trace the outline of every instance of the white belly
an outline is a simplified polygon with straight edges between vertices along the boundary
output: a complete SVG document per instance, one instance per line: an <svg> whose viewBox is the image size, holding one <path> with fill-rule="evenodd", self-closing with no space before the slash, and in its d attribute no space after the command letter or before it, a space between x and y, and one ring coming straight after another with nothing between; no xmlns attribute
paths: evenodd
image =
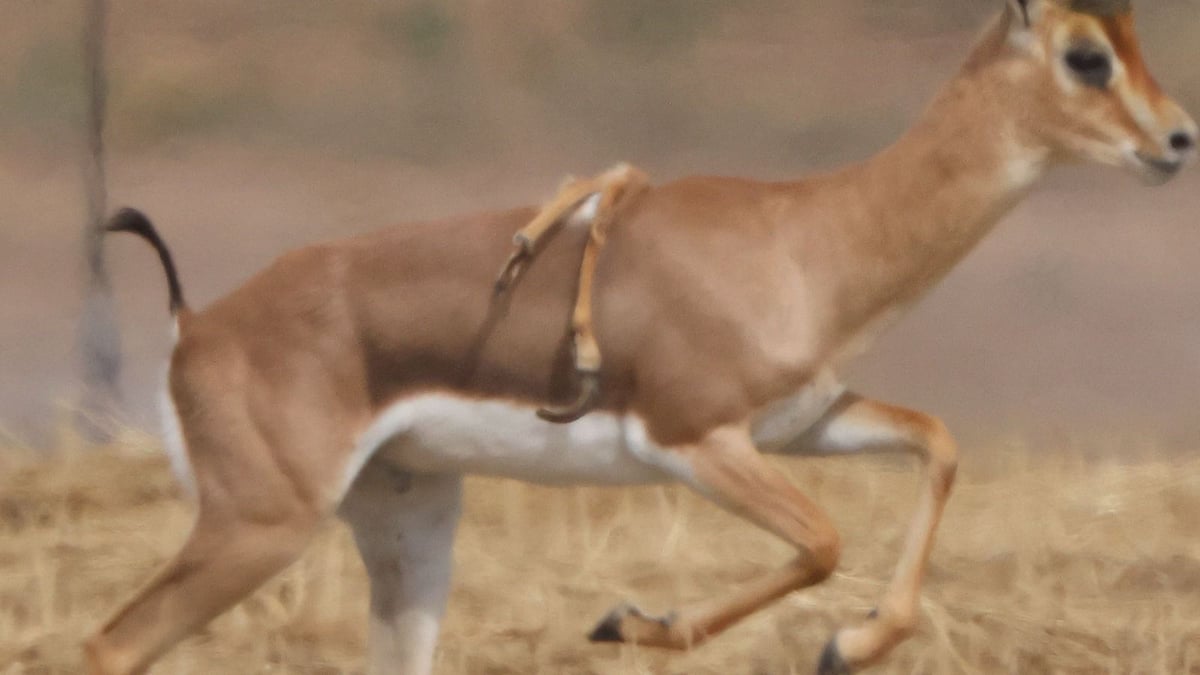
<svg viewBox="0 0 1200 675"><path fill-rule="evenodd" d="M376 455L403 470L425 473L453 473L497 476L544 484L583 484L624 485L658 483L691 478L691 470L683 458L649 440L644 425L636 416L594 412L567 426L539 420L534 408L505 401L471 399L443 394L428 394L404 400L385 410L360 437L345 475L346 488L369 458ZM804 453L791 443L813 425L845 390L832 375L822 375L792 397L768 407L756 419L753 430L755 441L764 452Z"/></svg>
<svg viewBox="0 0 1200 675"><path fill-rule="evenodd" d="M756 416L753 426L754 441L760 450L767 453L806 454L815 454L815 449L804 447L803 437L829 410L845 391L845 387L831 371L823 371L795 395L769 405Z"/></svg>
<svg viewBox="0 0 1200 675"><path fill-rule="evenodd" d="M380 457L405 470L432 473L462 473L498 476L545 484L646 484L673 480L671 457L648 440L643 424L636 418L595 412L569 425L547 423L536 416L534 408L496 400L475 400L439 394L419 396L397 403L382 414L362 436L355 454L360 456L359 467L376 449ZM358 465L349 468L356 473Z"/></svg>

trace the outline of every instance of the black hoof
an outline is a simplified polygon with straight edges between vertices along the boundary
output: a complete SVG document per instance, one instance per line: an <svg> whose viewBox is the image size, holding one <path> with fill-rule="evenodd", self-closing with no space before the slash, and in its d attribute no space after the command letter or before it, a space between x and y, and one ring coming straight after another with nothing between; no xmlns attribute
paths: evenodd
<svg viewBox="0 0 1200 675"><path fill-rule="evenodd" d="M607 615L588 635L588 639L592 642L615 642L619 643L624 641L620 628L623 613L618 610L615 610Z"/></svg>
<svg viewBox="0 0 1200 675"><path fill-rule="evenodd" d="M557 424L568 424L576 421L588 414L599 401L600 386L598 373L580 370L580 392L575 402L561 407L545 407L539 408L536 414L540 419Z"/></svg>
<svg viewBox="0 0 1200 675"><path fill-rule="evenodd" d="M836 636L828 642L822 652L817 671L818 675L851 675L851 670L840 654L836 645Z"/></svg>

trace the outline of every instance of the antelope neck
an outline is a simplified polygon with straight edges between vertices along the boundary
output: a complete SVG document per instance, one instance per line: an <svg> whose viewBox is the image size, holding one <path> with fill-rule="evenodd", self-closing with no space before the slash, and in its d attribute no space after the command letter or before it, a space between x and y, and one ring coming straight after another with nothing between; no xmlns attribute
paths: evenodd
<svg viewBox="0 0 1200 675"><path fill-rule="evenodd" d="M869 160L817 179L802 189L818 210L805 216L807 232L796 252L810 276L815 273L842 331L854 331L895 305L906 306L935 284L984 237L1001 217L1011 210L1045 172L1050 154L1030 141L1017 124L1018 116L1007 112L1001 77L986 70L965 71L944 88L918 122L899 140ZM814 241L830 242L807 254Z"/></svg>

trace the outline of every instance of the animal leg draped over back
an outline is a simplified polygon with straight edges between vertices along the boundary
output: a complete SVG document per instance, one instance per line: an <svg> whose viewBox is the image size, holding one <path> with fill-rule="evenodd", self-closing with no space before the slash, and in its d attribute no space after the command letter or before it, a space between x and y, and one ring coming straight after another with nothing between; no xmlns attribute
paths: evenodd
<svg viewBox="0 0 1200 675"><path fill-rule="evenodd" d="M587 200L595 198L595 208L589 222L589 235L582 258L572 319L574 366L579 378L579 393L575 401L563 407L547 407L539 409L538 416L548 421L559 423L570 423L587 414L598 401L601 356L594 330L592 311L592 296L595 267L606 240L608 228L613 220L618 207L629 198L639 193L649 185L648 175L635 167L622 163L601 174L585 179L569 180L540 212L514 236L515 250L501 270L495 286L497 293L503 292L513 284L536 253L545 238L559 229L564 220L576 213Z"/></svg>

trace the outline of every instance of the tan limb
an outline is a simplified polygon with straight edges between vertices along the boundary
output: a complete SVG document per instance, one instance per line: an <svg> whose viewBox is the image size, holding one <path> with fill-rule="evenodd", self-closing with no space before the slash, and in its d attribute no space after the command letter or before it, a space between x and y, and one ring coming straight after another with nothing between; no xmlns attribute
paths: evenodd
<svg viewBox="0 0 1200 675"><path fill-rule="evenodd" d="M203 397L204 405L178 407L195 484L198 513L192 531L177 555L88 641L85 647L88 675L132 675L144 672L159 655L249 594L297 558L332 505L313 497L318 491L290 464L292 471L282 470L273 446L267 443L241 405L241 393L213 374L213 360L185 360L177 350L172 369L173 392L220 392L221 397ZM288 427L271 429L274 441L292 451L287 458L301 457L314 451L314 439L325 436L319 431L310 437Z"/></svg>
<svg viewBox="0 0 1200 675"><path fill-rule="evenodd" d="M739 426L716 430L697 445L666 452L678 456L661 463L704 496L782 538L797 548L798 555L785 566L751 581L727 596L688 606L661 619L649 617L634 607L626 605L611 612L590 635L592 641L612 641L675 649L687 649L716 635L746 616L791 592L821 582L835 569L840 553L840 538L825 513L790 483L782 473L768 463L755 447L747 430Z"/></svg>
<svg viewBox="0 0 1200 675"><path fill-rule="evenodd" d="M503 266L494 285L497 293L505 291L515 283L527 262L532 259L544 237L555 228L585 200L602 189L598 177L587 179L569 179L550 202L544 206L532 220L514 235L513 242L515 249Z"/></svg>
<svg viewBox="0 0 1200 675"><path fill-rule="evenodd" d="M938 525L952 486L957 466L956 444L941 421L929 415L847 393L797 444L798 453L909 452L921 458L925 464L921 492L895 572L877 609L861 625L838 632L824 649L818 671L820 675L839 675L852 672L878 661L914 630L918 617L919 592Z"/></svg>
<svg viewBox="0 0 1200 675"><path fill-rule="evenodd" d="M240 600L299 556L315 528L316 521L300 514L272 523L255 523L233 516L202 511L187 542L175 558L86 644L88 675L132 675L145 672L150 663L185 636L204 625L217 615Z"/></svg>
<svg viewBox="0 0 1200 675"><path fill-rule="evenodd" d="M580 379L580 391L575 401L563 407L538 409L538 417L556 423L569 423L581 418L595 405L599 394L599 376L601 364L601 353L595 336L592 305L595 269L602 249L606 242L608 230L622 201L648 186L648 177L638 169L623 164L600 176L604 184L600 192L595 213L589 228L589 237L582 257L572 320L574 367Z"/></svg>
<svg viewBox="0 0 1200 675"><path fill-rule="evenodd" d="M648 177L641 171L627 164L620 164L593 178L569 181L538 215L513 237L516 249L503 266L496 283L497 293L505 290L514 283L545 237L575 211L587 199L597 196L596 207L589 226L589 236L582 258L571 325L575 368L580 379L579 394L574 402L562 407L541 408L537 415L548 422L569 423L585 415L595 404L599 394L599 376L601 357L593 326L592 302L595 268L617 209L622 201L648 186Z"/></svg>
<svg viewBox="0 0 1200 675"><path fill-rule="evenodd" d="M514 250L503 266L494 286L497 292L505 291L516 282L525 266L537 252L544 239L578 209L585 200L599 194L601 201L605 201L605 194L611 195L607 200L611 209L623 196L643 187L648 183L646 175L631 165L622 163L598 175L584 179L568 179L555 196L538 213L530 222L519 230L513 237ZM596 224L603 212L598 208L592 222L593 240L595 236Z"/></svg>

